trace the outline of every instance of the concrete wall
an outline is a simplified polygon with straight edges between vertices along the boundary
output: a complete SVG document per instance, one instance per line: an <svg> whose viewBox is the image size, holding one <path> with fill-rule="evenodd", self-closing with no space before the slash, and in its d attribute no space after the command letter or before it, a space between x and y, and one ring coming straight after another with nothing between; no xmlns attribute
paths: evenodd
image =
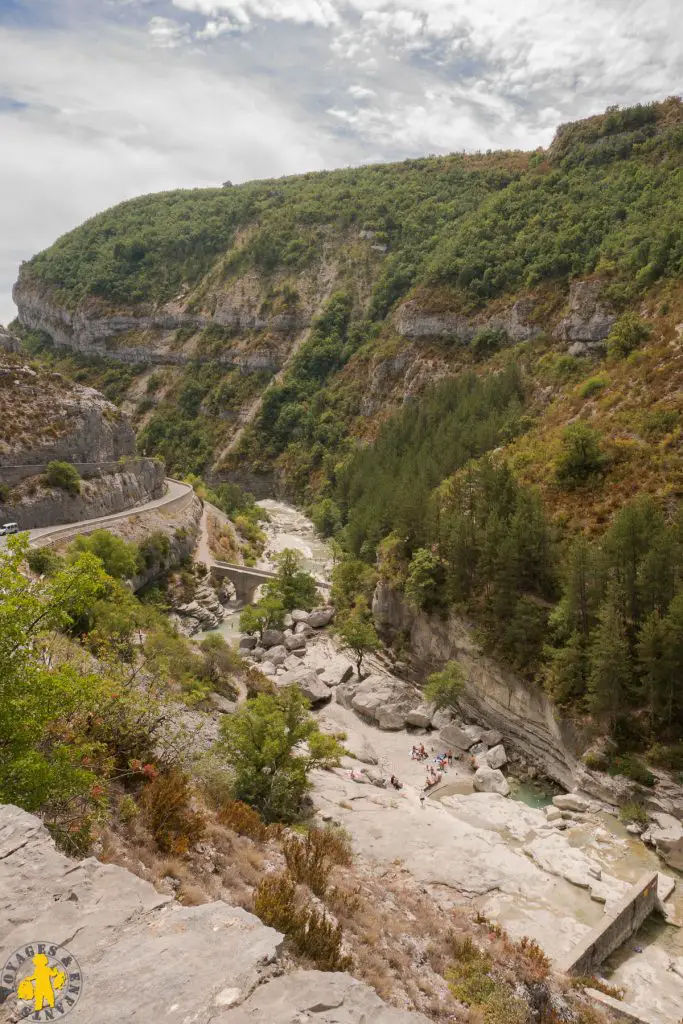
<svg viewBox="0 0 683 1024"><path fill-rule="evenodd" d="M583 976L592 976L604 960L636 931L652 911L657 908L657 894L658 872L647 872L631 888L620 901L607 911L602 922L592 930L564 957L557 964L558 969L565 973Z"/></svg>

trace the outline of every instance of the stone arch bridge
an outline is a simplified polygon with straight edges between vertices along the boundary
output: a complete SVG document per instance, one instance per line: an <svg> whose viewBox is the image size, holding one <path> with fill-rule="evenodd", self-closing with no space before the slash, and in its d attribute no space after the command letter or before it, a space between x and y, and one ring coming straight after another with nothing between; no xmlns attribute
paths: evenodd
<svg viewBox="0 0 683 1024"><path fill-rule="evenodd" d="M237 602L248 604L253 603L254 595L258 587L265 583L276 578L276 573L269 570L240 565L216 560L212 560L210 567L211 574L220 578L228 578L235 588ZM316 579L317 586L322 590L329 590L332 585L328 582Z"/></svg>

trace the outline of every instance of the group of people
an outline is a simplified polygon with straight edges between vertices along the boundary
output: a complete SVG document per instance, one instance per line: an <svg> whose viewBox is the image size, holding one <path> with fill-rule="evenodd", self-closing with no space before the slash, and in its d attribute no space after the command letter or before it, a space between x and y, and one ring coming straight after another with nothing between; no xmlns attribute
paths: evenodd
<svg viewBox="0 0 683 1024"><path fill-rule="evenodd" d="M426 760L429 756L422 742L419 746L413 745L411 753L411 759L414 760L420 760L418 761Z"/></svg>

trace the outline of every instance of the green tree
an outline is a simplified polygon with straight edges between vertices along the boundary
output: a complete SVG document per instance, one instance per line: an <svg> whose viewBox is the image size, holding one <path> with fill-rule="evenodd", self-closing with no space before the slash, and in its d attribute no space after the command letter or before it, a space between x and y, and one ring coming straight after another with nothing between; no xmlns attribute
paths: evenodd
<svg viewBox="0 0 683 1024"><path fill-rule="evenodd" d="M650 332L650 326L635 313L630 311L623 314L616 322L610 331L607 340L607 347L608 355L616 360L626 357L648 339Z"/></svg>
<svg viewBox="0 0 683 1024"><path fill-rule="evenodd" d="M51 487L56 487L62 489L71 494L79 494L81 486L81 479L79 474L75 467L70 463L63 461L53 460L47 465L44 477L46 484Z"/></svg>
<svg viewBox="0 0 683 1024"><path fill-rule="evenodd" d="M459 664L455 661L449 661L442 670L432 673L427 679L424 689L424 694L428 701L433 702L437 709L450 710L454 711L458 709L458 703L464 689L465 681L463 672Z"/></svg>
<svg viewBox="0 0 683 1024"><path fill-rule="evenodd" d="M276 557L277 567L277 577L267 585L267 595L280 601L287 612L296 609L310 610L314 607L317 597L316 583L311 574L301 569L301 556L297 551L290 549L285 549Z"/></svg>
<svg viewBox="0 0 683 1024"><path fill-rule="evenodd" d="M330 498L324 498L311 507L311 519L316 529L320 535L326 538L334 536L339 529L342 521L340 509L335 501Z"/></svg>
<svg viewBox="0 0 683 1024"><path fill-rule="evenodd" d="M285 609L282 601L276 597L269 594L260 601L252 605L247 605L240 614L240 630L250 635L258 634L259 641L263 640L263 630L281 628L284 621Z"/></svg>
<svg viewBox="0 0 683 1024"><path fill-rule="evenodd" d="M601 451L599 434L584 422L578 422L567 427L564 432L562 442L562 451L556 464L556 474L558 482L569 489L585 483L602 471L604 463L604 457Z"/></svg>
<svg viewBox="0 0 683 1024"><path fill-rule="evenodd" d="M363 561L349 557L345 557L336 564L332 571L332 583L331 600L338 612L349 610L355 604L358 597L362 597L369 603L377 581L377 573L374 568Z"/></svg>
<svg viewBox="0 0 683 1024"><path fill-rule="evenodd" d="M613 586L600 610L597 626L592 635L590 649L590 671L588 679L588 705L591 712L598 716L603 716L612 727L626 705L633 676L629 645L623 613L623 596Z"/></svg>
<svg viewBox="0 0 683 1024"><path fill-rule="evenodd" d="M405 585L405 594L410 603L420 609L430 610L443 601L443 593L444 573L442 564L438 556L427 548L418 548L414 553L409 565L408 574Z"/></svg>
<svg viewBox="0 0 683 1024"><path fill-rule="evenodd" d="M359 601L354 608L343 617L339 629L339 635L345 647L351 650L355 658L358 675L361 676L363 659L365 655L380 648L381 644L369 613L367 606L364 601Z"/></svg>
<svg viewBox="0 0 683 1024"><path fill-rule="evenodd" d="M97 713L103 700L103 684L101 676L82 672L72 663L58 664L52 657L50 648L53 629L66 629L106 591L109 583L99 561L88 552L39 582L28 580L20 571L29 547L25 537L10 538L7 548L0 553L0 803L15 803L33 812L49 804L63 804L78 795L84 795L95 780L92 771L83 767L83 758L90 750L90 740L75 726L89 714Z"/></svg>
<svg viewBox="0 0 683 1024"><path fill-rule="evenodd" d="M328 767L338 764L341 748L333 737L322 734L309 711L309 705L297 687L286 687L276 695L262 694L249 701L234 714L223 718L218 750L234 773L233 797L255 807L267 822L294 821L300 812L302 799L310 786L308 775L313 768Z"/></svg>
<svg viewBox="0 0 683 1024"><path fill-rule="evenodd" d="M136 545L125 541L106 530L97 530L88 535L77 537L72 543L69 550L71 559L76 559L85 552L89 553L100 559L106 573L116 579L128 579L133 577L141 570L141 559Z"/></svg>

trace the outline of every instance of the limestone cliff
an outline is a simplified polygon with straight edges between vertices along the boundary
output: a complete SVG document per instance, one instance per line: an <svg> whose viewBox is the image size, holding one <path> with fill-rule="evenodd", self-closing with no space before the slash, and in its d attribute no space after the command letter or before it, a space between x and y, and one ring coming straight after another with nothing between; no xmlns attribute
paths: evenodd
<svg viewBox="0 0 683 1024"><path fill-rule="evenodd" d="M78 863L60 854L40 820L14 806L0 806L0 965L27 943L39 941L64 945L78 961L84 984L73 1017L84 1024L118 1024L164 1020L172 1024L286 1024L313 1015L319 1024L362 1024L371 1019L378 1024L427 1024L427 1017L386 1006L373 990L346 974L305 971L287 972L282 952L283 936L246 911L220 901L192 907L182 906L124 869L89 858ZM16 995L0 987L0 1022L16 1020Z"/></svg>

